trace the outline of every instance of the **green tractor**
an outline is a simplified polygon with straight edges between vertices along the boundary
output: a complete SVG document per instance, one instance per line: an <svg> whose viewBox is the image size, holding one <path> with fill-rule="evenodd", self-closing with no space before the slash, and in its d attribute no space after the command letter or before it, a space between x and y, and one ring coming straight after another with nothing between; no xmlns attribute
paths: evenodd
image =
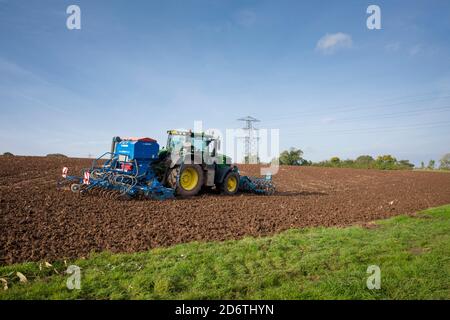
<svg viewBox="0 0 450 320"><path fill-rule="evenodd" d="M220 141L211 135L189 131L169 130L166 148L162 149L159 155L159 160L155 165L155 171L158 172L163 185L174 189L177 195L184 197L188 197L196 195L203 189L214 189L228 195L233 195L237 193L239 189L241 180L239 171L237 167L231 164L231 158L217 153L220 146Z"/></svg>

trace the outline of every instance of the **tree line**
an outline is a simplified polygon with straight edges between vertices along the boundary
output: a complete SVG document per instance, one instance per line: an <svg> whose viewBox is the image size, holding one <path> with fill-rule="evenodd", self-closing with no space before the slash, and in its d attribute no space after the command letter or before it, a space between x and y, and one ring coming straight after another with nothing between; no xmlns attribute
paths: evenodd
<svg viewBox="0 0 450 320"><path fill-rule="evenodd" d="M414 168L414 165L408 160L397 160L393 155L380 155L375 158L369 155L362 155L354 159L347 159L343 160L338 157L332 157L331 159L318 162L313 162L303 158L303 152L301 149L291 148L280 153L278 160L280 165L309 166L328 167L351 168L369 169L392 170L410 170ZM429 160L427 167L423 161L421 164L421 169L425 169L432 170L437 169L446 170L450 170L450 153L446 153L440 160L439 166L437 168L435 160Z"/></svg>

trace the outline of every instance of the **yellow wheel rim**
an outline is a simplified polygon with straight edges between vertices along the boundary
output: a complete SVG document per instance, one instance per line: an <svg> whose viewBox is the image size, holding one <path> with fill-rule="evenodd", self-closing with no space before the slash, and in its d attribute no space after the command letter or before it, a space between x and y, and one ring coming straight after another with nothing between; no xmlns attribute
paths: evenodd
<svg viewBox="0 0 450 320"><path fill-rule="evenodd" d="M188 191L192 190L197 186L199 179L199 177L197 171L193 168L185 168L181 174L180 180L180 184L183 189Z"/></svg>
<svg viewBox="0 0 450 320"><path fill-rule="evenodd" d="M227 190L230 192L234 192L236 190L237 186L237 178L235 176L231 176L227 181Z"/></svg>

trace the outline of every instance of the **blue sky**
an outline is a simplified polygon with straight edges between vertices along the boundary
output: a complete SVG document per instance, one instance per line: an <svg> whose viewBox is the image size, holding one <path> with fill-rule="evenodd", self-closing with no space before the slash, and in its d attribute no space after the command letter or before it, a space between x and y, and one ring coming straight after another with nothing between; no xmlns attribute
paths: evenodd
<svg viewBox="0 0 450 320"><path fill-rule="evenodd" d="M192 127L195 120L202 120L205 128L233 128L241 126L237 118L250 115L261 120L260 128L280 128L280 148L298 147L304 150L306 159L320 160L332 157L352 158L362 154L389 154L418 163L439 158L450 149L450 3L446 1L195 1L42 1L0 0L0 152L10 151L16 154L37 155L59 152L74 156L84 156L108 151L111 136L152 136L164 144L166 129ZM370 4L380 5L382 30L370 30L366 28L367 8ZM71 3L81 7L81 30L68 30L66 9Z"/></svg>

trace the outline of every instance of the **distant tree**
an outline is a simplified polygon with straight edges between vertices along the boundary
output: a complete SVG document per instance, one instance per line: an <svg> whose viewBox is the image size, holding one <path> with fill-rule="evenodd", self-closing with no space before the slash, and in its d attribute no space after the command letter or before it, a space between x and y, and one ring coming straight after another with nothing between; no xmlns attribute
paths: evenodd
<svg viewBox="0 0 450 320"><path fill-rule="evenodd" d="M401 160L398 162L400 166L402 166L406 168L411 168L411 170L414 166L414 164L410 163L409 160Z"/></svg>
<svg viewBox="0 0 450 320"><path fill-rule="evenodd" d="M290 150L286 150L281 153L279 157L279 164L282 165L301 165L306 161L302 158L303 154L303 151L299 149L293 148L288 149Z"/></svg>
<svg viewBox="0 0 450 320"><path fill-rule="evenodd" d="M440 162L440 167L438 168L445 170L450 170L450 153L446 153L441 159Z"/></svg>
<svg viewBox="0 0 450 320"><path fill-rule="evenodd" d="M10 152L6 152L2 154L4 155L2 156L7 156L10 157L15 155Z"/></svg>
<svg viewBox="0 0 450 320"><path fill-rule="evenodd" d="M67 158L67 156L63 154L58 153L55 153L51 154L47 154L46 157L58 157Z"/></svg>
<svg viewBox="0 0 450 320"><path fill-rule="evenodd" d="M362 155L354 160L350 159L342 160L337 157L333 157L329 160L312 163L309 165L324 167L356 168L361 169L369 169L392 170L400 170L411 169L415 166L408 160L403 160L397 161L397 159L391 155L382 155L377 157L376 160L372 157L368 155Z"/></svg>
<svg viewBox="0 0 450 320"><path fill-rule="evenodd" d="M395 163L397 161L396 158L391 155L382 155L377 157L377 161L387 163Z"/></svg>
<svg viewBox="0 0 450 320"><path fill-rule="evenodd" d="M398 163L397 162L396 158L391 155L381 155L377 157L375 167L379 169L386 170L391 170L398 169L396 165Z"/></svg>
<svg viewBox="0 0 450 320"><path fill-rule="evenodd" d="M355 161L358 163L364 164L368 164L374 161L374 158L372 156L368 155L362 155L358 157Z"/></svg>
<svg viewBox="0 0 450 320"><path fill-rule="evenodd" d="M350 168L355 166L355 161L351 159L345 159L347 160L343 160L341 163L343 167L350 167Z"/></svg>
<svg viewBox="0 0 450 320"><path fill-rule="evenodd" d="M427 168L431 170L435 169L435 160L430 160L428 164Z"/></svg>
<svg viewBox="0 0 450 320"><path fill-rule="evenodd" d="M373 157L369 155L360 155L354 162L354 167L359 168L372 168L375 161Z"/></svg>
<svg viewBox="0 0 450 320"><path fill-rule="evenodd" d="M330 160L331 163L334 164L339 164L341 160L340 159L339 157L335 156L336 157L332 157Z"/></svg>
<svg viewBox="0 0 450 320"><path fill-rule="evenodd" d="M423 161L421 161L421 166L420 167L421 169L425 169L425 165Z"/></svg>

